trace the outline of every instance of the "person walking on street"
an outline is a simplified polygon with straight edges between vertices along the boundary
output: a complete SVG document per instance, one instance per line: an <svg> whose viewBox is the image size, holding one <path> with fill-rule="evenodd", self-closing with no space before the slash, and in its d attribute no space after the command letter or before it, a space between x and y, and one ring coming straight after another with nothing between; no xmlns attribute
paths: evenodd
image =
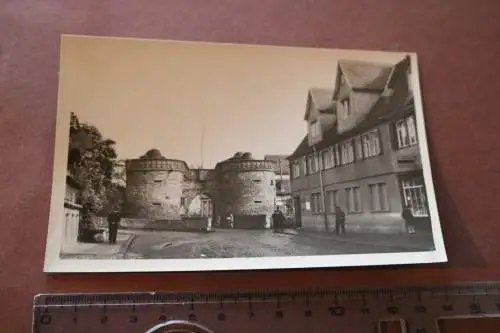
<svg viewBox="0 0 500 333"><path fill-rule="evenodd" d="M107 219L108 223L109 239L109 243L112 244L116 244L116 241L119 224L121 219L121 215L117 209L114 209L109 215Z"/></svg>
<svg viewBox="0 0 500 333"><path fill-rule="evenodd" d="M281 211L279 207L276 207L276 209L272 215L272 217L273 227L274 231L282 230L284 228L285 220L286 220L284 215Z"/></svg>
<svg viewBox="0 0 500 333"><path fill-rule="evenodd" d="M227 227L231 229L235 228L234 227L234 217L233 213L230 213L227 217L226 223L227 221Z"/></svg>
<svg viewBox="0 0 500 333"><path fill-rule="evenodd" d="M346 216L344 211L337 205L335 209L335 222L336 220L335 231L338 236L340 232L341 231L343 235L344 234L346 233L345 230L345 224Z"/></svg>
<svg viewBox="0 0 500 333"><path fill-rule="evenodd" d="M402 217L405 222L405 225L408 233L412 235L416 234L414 222L414 217L412 212L408 204L405 203L403 207L402 213Z"/></svg>

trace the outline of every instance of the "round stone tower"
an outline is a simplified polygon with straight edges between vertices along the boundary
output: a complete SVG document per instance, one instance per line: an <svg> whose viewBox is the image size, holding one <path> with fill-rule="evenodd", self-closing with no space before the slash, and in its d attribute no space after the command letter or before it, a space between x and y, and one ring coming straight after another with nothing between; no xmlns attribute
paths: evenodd
<svg viewBox="0 0 500 333"><path fill-rule="evenodd" d="M275 197L274 171L276 167L276 161L260 160L255 160L250 153L236 153L233 157L224 161L220 162L216 165L216 171L219 189L217 215L224 219L232 214L234 218L234 228L265 228L270 226L270 217L273 213Z"/></svg>
<svg viewBox="0 0 500 333"><path fill-rule="evenodd" d="M180 209L184 176L188 170L186 163L183 161L165 158L158 149L151 149L144 155L137 159L127 160L125 164L126 170L126 215L132 218L170 220L175 220L180 218Z"/></svg>

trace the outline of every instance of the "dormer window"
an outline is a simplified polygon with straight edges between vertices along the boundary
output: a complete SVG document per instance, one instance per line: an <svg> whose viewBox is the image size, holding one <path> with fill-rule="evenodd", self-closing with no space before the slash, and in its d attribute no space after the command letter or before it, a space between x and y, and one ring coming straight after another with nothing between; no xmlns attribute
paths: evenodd
<svg viewBox="0 0 500 333"><path fill-rule="evenodd" d="M298 160L294 160L292 164L292 177L295 178L301 177L300 176L300 165Z"/></svg>
<svg viewBox="0 0 500 333"><path fill-rule="evenodd" d="M348 118L352 113L351 107L350 105L349 98L346 98L339 102L339 110L342 117L344 119Z"/></svg>
<svg viewBox="0 0 500 333"><path fill-rule="evenodd" d="M309 128L310 134L312 139L315 140L320 136L321 129L320 124L317 120L314 120L310 123Z"/></svg>

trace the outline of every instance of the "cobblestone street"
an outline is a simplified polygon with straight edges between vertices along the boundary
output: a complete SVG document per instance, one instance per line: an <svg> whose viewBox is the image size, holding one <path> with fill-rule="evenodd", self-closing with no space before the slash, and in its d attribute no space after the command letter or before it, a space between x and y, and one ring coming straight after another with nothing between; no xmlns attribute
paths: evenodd
<svg viewBox="0 0 500 333"><path fill-rule="evenodd" d="M177 259L184 258L216 258L251 257L317 255L349 254L403 252L422 250L430 250L432 246L432 237L425 237L421 239L412 239L414 244L405 245L405 236L393 236L382 241L372 242L364 237L358 239L354 236L344 238L329 234L320 234L274 233L269 230L240 230L218 229L214 232L208 233L174 232L164 231L143 231L135 232L136 236L125 254L125 258ZM394 241L395 237L399 238L399 242Z"/></svg>

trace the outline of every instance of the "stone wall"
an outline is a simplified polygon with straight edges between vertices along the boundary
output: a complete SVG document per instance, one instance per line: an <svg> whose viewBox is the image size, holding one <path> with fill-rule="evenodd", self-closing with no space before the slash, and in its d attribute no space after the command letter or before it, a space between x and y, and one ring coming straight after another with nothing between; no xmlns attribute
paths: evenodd
<svg viewBox="0 0 500 333"><path fill-rule="evenodd" d="M181 231L191 231L195 232L204 231L208 231L211 222L208 218L200 217L189 218L174 220L156 220L132 218L123 218L121 219L119 228L127 230L158 230ZM95 216L93 219L94 223L98 228L107 229L108 225L106 217L99 217Z"/></svg>
<svg viewBox="0 0 500 333"><path fill-rule="evenodd" d="M167 219L180 219L180 205L182 194L184 174L178 171L151 170L147 171L127 170L126 215L131 217L142 218Z"/></svg>
<svg viewBox="0 0 500 333"><path fill-rule="evenodd" d="M198 232L209 231L209 227L210 221L208 217L190 217L177 220L162 220L156 221L149 223L145 226L145 229L154 230L179 231Z"/></svg>
<svg viewBox="0 0 500 333"><path fill-rule="evenodd" d="M158 152L151 151L139 159L129 160L126 163L127 176L126 205L125 217L136 219L149 219L157 224L160 220L173 222L172 226L182 223L187 224L184 228L191 223L198 225L199 221L191 222L192 219L211 216L213 221L219 222L232 214L236 216L242 216L245 221L242 226L256 225L266 227L270 226L269 219L274 209L276 190L276 161L245 159L232 159L218 163L215 169L189 169L184 161L166 159ZM252 222L246 220L244 216L253 216L259 219Z"/></svg>
<svg viewBox="0 0 500 333"><path fill-rule="evenodd" d="M274 209L275 188L274 181L274 172L270 171L237 171L228 171L222 174L219 185L218 212L221 216L226 216L230 214L239 215L263 215L270 216Z"/></svg>

